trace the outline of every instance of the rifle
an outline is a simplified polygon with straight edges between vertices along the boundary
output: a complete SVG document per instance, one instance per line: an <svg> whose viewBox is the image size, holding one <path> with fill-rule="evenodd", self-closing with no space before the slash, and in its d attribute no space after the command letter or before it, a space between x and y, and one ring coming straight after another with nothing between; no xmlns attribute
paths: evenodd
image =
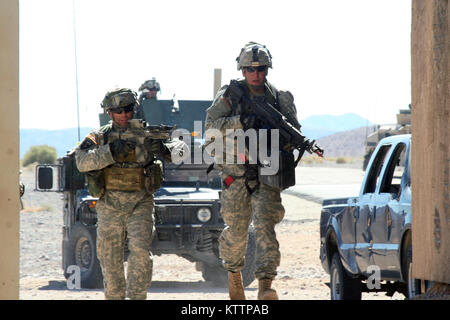
<svg viewBox="0 0 450 320"><path fill-rule="evenodd" d="M125 133L115 132L111 132L110 135L117 135L119 139L126 140L132 138L148 138L160 140L167 140L171 138L171 134L175 127L166 125L146 125L146 122L140 119L133 119L129 121L131 130L126 131Z"/></svg>
<svg viewBox="0 0 450 320"><path fill-rule="evenodd" d="M284 115L279 112L276 108L269 103L256 99L249 99L244 93L237 80L232 80L227 90L226 96L229 96L233 103L233 105L237 105L240 101L244 102L245 110L241 110L241 115L255 115L258 119L258 128L255 129L265 128L270 129L278 129L280 134L280 145L282 149L287 148L291 146L299 151L298 159L294 162L296 166L306 150L310 154L314 153L321 157L323 157L324 150L317 145L314 140L311 141L304 136L301 131L292 125Z"/></svg>
<svg viewBox="0 0 450 320"><path fill-rule="evenodd" d="M170 155L173 149L177 147L177 143L169 141L171 137L172 132L175 128L175 126L161 125L146 125L145 121L138 119L133 119L129 121L130 125L130 129L123 133L119 132L110 132L108 135L115 138L125 140L128 144L136 146L136 144L144 145L146 139L160 140L166 149L167 147L167 152L163 152L164 158L170 161ZM138 148L136 151L137 162L143 162L145 156L142 149ZM180 157L183 157L183 150L179 145L177 149Z"/></svg>

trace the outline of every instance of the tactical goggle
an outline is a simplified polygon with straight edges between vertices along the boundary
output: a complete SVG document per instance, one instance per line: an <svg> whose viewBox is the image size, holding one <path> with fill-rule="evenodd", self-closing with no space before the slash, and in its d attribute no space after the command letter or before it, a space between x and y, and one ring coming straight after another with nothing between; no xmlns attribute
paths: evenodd
<svg viewBox="0 0 450 320"><path fill-rule="evenodd" d="M132 104L133 105L124 106L126 107L114 108L110 109L110 111L114 113L121 114L123 112L127 112L125 113L132 112L134 109L134 105Z"/></svg>
<svg viewBox="0 0 450 320"><path fill-rule="evenodd" d="M265 71L267 70L267 66L259 66L257 67L244 67L244 71L245 70L248 72L252 73L256 71L261 72Z"/></svg>

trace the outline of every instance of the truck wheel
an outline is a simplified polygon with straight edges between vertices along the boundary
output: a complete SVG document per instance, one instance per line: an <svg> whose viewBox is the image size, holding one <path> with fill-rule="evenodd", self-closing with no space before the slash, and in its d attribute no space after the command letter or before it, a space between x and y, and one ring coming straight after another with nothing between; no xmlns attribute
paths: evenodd
<svg viewBox="0 0 450 320"><path fill-rule="evenodd" d="M256 262L256 244L254 230L252 226L249 229L249 234L246 253L245 258L245 266L242 272L243 284L245 288L252 283L255 278ZM209 281L213 282L216 286L227 287L228 285L228 272L221 266L210 266L203 262L202 275L205 281Z"/></svg>
<svg viewBox="0 0 450 320"><path fill-rule="evenodd" d="M406 298L410 299L415 296L421 294L421 291L420 280L413 278L412 273L412 246L409 242L404 256L403 263L403 268L407 273L407 291Z"/></svg>
<svg viewBox="0 0 450 320"><path fill-rule="evenodd" d="M330 292L331 300L361 300L361 281L358 279L351 278L346 272L342 265L338 251L333 256L330 271Z"/></svg>
<svg viewBox="0 0 450 320"><path fill-rule="evenodd" d="M64 275L67 280L72 274L67 272L67 268L72 265L78 266L80 269L80 283L82 288L103 288L103 279L99 262L96 251L96 228L93 226L85 226L80 223L76 223L71 231L69 241L64 253L65 257L65 266Z"/></svg>
<svg viewBox="0 0 450 320"><path fill-rule="evenodd" d="M228 285L228 277L227 272L223 267L219 266L211 266L205 263L202 263L202 277L203 277L205 281L211 282L215 285L221 287L227 287Z"/></svg>

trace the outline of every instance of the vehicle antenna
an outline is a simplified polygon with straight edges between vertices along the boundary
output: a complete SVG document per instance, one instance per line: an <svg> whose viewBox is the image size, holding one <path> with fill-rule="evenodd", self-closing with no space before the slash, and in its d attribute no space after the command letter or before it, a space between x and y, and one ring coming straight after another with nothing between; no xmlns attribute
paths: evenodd
<svg viewBox="0 0 450 320"><path fill-rule="evenodd" d="M80 141L81 140L80 135L80 125L79 104L78 83L78 70L77 59L77 55L76 26L75 5L75 0L73 0L73 23L74 43L74 49L75 69L75 73L76 91L77 111L77 117L78 137L78 141Z"/></svg>

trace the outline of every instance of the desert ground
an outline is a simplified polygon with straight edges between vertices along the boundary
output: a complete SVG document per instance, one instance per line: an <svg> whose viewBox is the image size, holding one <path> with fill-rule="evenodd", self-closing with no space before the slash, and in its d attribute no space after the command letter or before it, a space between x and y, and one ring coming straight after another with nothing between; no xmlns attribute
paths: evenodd
<svg viewBox="0 0 450 320"><path fill-rule="evenodd" d="M35 191L35 177L33 168L24 168L20 179L25 183L26 189L23 199L24 207L20 214L20 299L27 300L104 300L103 289L68 289L61 265L61 248L63 220L61 194ZM282 256L277 278L273 284L281 300L329 300L330 296L328 284L329 276L322 268L319 257L319 223L321 207L320 197L307 195L301 192L282 192L282 199L286 212L284 220L277 226L276 230ZM227 288L218 287L209 282L205 282L193 263L174 255L154 256L154 268L152 285L148 290L148 300L225 300L229 298ZM336 166L327 168L311 166L297 168L297 181L304 186L310 184L328 184L333 183L352 184L361 182L362 169ZM363 299L388 299L404 299L403 295L397 293L391 298L382 293L363 293ZM257 281L255 281L244 290L248 300L255 300L257 295Z"/></svg>

